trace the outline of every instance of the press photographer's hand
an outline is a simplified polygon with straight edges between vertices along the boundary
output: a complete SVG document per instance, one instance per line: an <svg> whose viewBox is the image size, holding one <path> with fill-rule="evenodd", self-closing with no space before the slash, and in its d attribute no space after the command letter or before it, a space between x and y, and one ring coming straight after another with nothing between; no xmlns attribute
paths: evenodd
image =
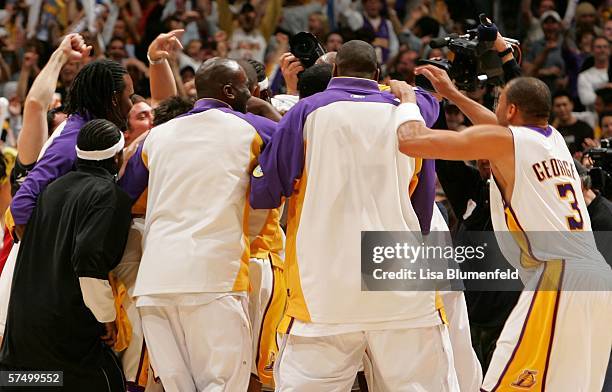
<svg viewBox="0 0 612 392"><path fill-rule="evenodd" d="M424 65L416 68L414 73L417 75L422 75L426 77L432 84L434 88L438 94L445 98L451 98L455 94L460 94L459 90L455 86L445 71L435 66L431 65Z"/></svg>
<svg viewBox="0 0 612 392"><path fill-rule="evenodd" d="M301 63L299 59L292 54L288 52L282 55L280 59L280 63L281 71L285 80L286 85L287 89L287 94L292 95L298 95L297 82L298 84L298 74L305 70Z"/></svg>

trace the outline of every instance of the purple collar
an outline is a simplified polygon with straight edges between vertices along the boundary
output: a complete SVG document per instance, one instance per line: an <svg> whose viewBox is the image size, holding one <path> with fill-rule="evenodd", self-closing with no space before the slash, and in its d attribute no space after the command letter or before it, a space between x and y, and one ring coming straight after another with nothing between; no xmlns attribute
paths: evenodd
<svg viewBox="0 0 612 392"><path fill-rule="evenodd" d="M351 90L356 90L368 92L380 92L379 87L377 82L373 80L353 77L333 77L328 85L328 89Z"/></svg>
<svg viewBox="0 0 612 392"><path fill-rule="evenodd" d="M222 101L212 98L201 98L195 102L193 109L176 117L179 118L203 112L210 109L218 109L223 108L228 109L232 109L230 105Z"/></svg>
<svg viewBox="0 0 612 392"><path fill-rule="evenodd" d="M541 134L546 137L549 137L552 133L552 127L549 125L546 126L546 128L544 128L532 125L526 125L525 127L532 130L537 132Z"/></svg>
<svg viewBox="0 0 612 392"><path fill-rule="evenodd" d="M212 98L202 98L197 101L196 101L194 105L194 109L197 109L199 112L210 109L223 108L228 108L232 109L230 105L222 101Z"/></svg>

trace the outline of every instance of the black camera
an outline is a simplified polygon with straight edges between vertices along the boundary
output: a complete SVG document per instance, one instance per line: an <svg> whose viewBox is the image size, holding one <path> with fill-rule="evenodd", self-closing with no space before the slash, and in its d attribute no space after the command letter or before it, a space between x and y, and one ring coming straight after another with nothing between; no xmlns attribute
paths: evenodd
<svg viewBox="0 0 612 392"><path fill-rule="evenodd" d="M612 194L612 139L601 139L601 147L597 148L592 148L585 152L585 155L591 158L593 165L588 171L588 174L591 180L591 187L599 191L604 197L609 198Z"/></svg>
<svg viewBox="0 0 612 392"><path fill-rule="evenodd" d="M497 35L497 28L487 19L485 15L481 13L480 18L481 25L476 29L468 30L466 35L452 34L446 37L433 39L430 43L431 48L448 47L449 51L448 60L421 60L419 64L431 64L446 70L452 80L460 90L473 91L486 84L491 85L502 85L504 81L503 77L504 73L501 59L493 46ZM423 77L417 74L416 82L417 86L433 91L430 83Z"/></svg>
<svg viewBox="0 0 612 392"><path fill-rule="evenodd" d="M326 53L323 47L316 37L312 34L307 32L300 32L293 36L289 41L290 47L290 51L294 56L300 60L304 68L308 68L315 64L316 60L321 56Z"/></svg>

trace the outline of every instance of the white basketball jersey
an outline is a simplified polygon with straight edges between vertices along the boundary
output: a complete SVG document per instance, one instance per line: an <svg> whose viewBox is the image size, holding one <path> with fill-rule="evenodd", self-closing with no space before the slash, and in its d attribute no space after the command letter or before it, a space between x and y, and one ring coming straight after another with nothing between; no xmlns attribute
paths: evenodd
<svg viewBox="0 0 612 392"><path fill-rule="evenodd" d="M557 130L550 126L545 129L534 127L510 126L514 138L515 178L514 186L510 202L505 202L494 178L491 182L490 191L492 222L501 250L510 263L518 269L523 279L529 278L535 269L547 260L586 261L605 262L597 250L591 230L590 219L581 189L581 182L570 153L563 138Z"/></svg>

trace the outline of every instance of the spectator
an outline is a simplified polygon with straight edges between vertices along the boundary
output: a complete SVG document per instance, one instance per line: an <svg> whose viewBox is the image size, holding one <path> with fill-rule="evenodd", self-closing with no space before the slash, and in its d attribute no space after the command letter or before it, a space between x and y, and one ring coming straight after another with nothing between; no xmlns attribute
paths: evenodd
<svg viewBox="0 0 612 392"><path fill-rule="evenodd" d="M261 32L255 28L256 16L255 8L249 3L245 3L241 10L238 18L239 26L231 35L229 42L230 48L229 57L235 59L254 59L263 62L267 44Z"/></svg>
<svg viewBox="0 0 612 392"><path fill-rule="evenodd" d="M60 94L62 101L65 103L67 97L72 86L73 81L83 65L83 60L79 61L72 61L65 64L62 68L60 72L59 79L57 85L56 92Z"/></svg>
<svg viewBox="0 0 612 392"><path fill-rule="evenodd" d="M564 91L560 91L553 95L553 106L554 120L552 124L561 134L564 138L572 155L582 151L582 146L585 139L594 137L594 131L586 122L576 119L572 112L574 107L572 100L568 92Z"/></svg>
<svg viewBox="0 0 612 392"><path fill-rule="evenodd" d="M574 28L570 32L570 38L575 39L579 31L593 31L597 35L603 35L603 30L597 24L597 12L595 8L591 3L584 1L577 5L575 12L575 24Z"/></svg>
<svg viewBox="0 0 612 392"><path fill-rule="evenodd" d="M343 37L340 33L336 32L331 32L327 34L327 35L323 42L324 42L324 47L327 52L337 52L337 50L341 47L344 42L344 38Z"/></svg>
<svg viewBox="0 0 612 392"><path fill-rule="evenodd" d="M414 84L414 70L416 66L416 61L419 56L416 51L408 49L404 49L388 63L387 70L388 76L392 79L405 81L410 84Z"/></svg>
<svg viewBox="0 0 612 392"><path fill-rule="evenodd" d="M185 47L184 51L178 52L178 62L179 68L182 72L186 67L190 67L195 72L199 67L202 63L203 48L202 41L198 39L199 40L191 40Z"/></svg>
<svg viewBox="0 0 612 392"><path fill-rule="evenodd" d="M323 13L319 12L314 12L309 15L308 20L308 27L307 31L311 33L316 36L319 41L323 41L323 40L327 35L329 29L326 18Z"/></svg>
<svg viewBox="0 0 612 392"><path fill-rule="evenodd" d="M521 12L523 18L524 24L528 26L525 39L525 43L528 45L543 39L544 35L542 28L540 17L546 12L551 11L555 11L556 8L554 0L541 0L537 9L537 13L535 15L532 11L531 6L532 1L530 0L520 2L522 7Z"/></svg>
<svg viewBox="0 0 612 392"><path fill-rule="evenodd" d="M561 30L561 18L556 11L545 11L540 18L541 25L544 33L543 38L534 42L529 49L526 58L524 66L526 73L530 76L537 77L546 83L549 88L552 92L556 91L561 86L565 72L565 64L562 55L561 49L562 45Z"/></svg>
<svg viewBox="0 0 612 392"><path fill-rule="evenodd" d="M606 38L602 36L598 36L593 41L592 49L594 65L578 75L578 93L581 103L589 110L593 111L596 97L595 90L605 86L610 82L608 72L610 57L610 44Z"/></svg>
<svg viewBox="0 0 612 392"><path fill-rule="evenodd" d="M612 19L609 19L605 22L604 27L604 36L609 40L607 41L612 42Z"/></svg>
<svg viewBox="0 0 612 392"><path fill-rule="evenodd" d="M601 139L612 138L612 111L605 111L607 112L603 112L600 116L601 138Z"/></svg>
<svg viewBox="0 0 612 392"><path fill-rule="evenodd" d="M127 125L127 129L124 133L126 147L128 146L137 138L144 133L152 128L153 124L153 110L142 96L136 95L132 95L131 100L133 105L128 114Z"/></svg>
<svg viewBox="0 0 612 392"><path fill-rule="evenodd" d="M348 25L354 31L362 29L374 35L374 39L371 43L375 48L377 55L378 62L384 64L391 58L396 55L399 49L399 42L390 20L386 17L387 13L386 6L384 0L362 0L363 9L363 13L353 10L348 10L346 13L348 17Z"/></svg>
<svg viewBox="0 0 612 392"><path fill-rule="evenodd" d="M325 12L327 3L326 0L317 0L307 3L302 0L286 0L282 13L282 20L279 26L282 29L288 32L292 35L302 31L309 31L310 17L313 13L320 13Z"/></svg>
<svg viewBox="0 0 612 392"><path fill-rule="evenodd" d="M109 43L106 54L108 58L116 62L123 64L125 59L129 56L125 48L125 43L123 39L118 37L113 37Z"/></svg>

